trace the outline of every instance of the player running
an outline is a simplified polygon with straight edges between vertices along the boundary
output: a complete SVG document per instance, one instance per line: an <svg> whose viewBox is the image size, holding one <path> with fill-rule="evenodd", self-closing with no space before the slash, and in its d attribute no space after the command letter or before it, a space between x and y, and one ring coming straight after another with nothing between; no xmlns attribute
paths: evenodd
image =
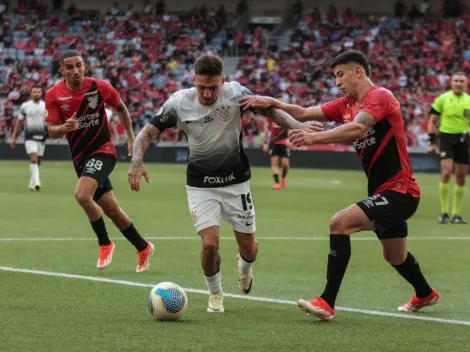
<svg viewBox="0 0 470 352"><path fill-rule="evenodd" d="M127 108L116 91L108 82L84 76L85 65L81 54L75 50L66 50L61 55L60 62L61 66L60 71L66 79L52 87L46 92L46 120L48 124L49 133L52 138L60 138L65 134L70 146L75 169L79 178L75 190L75 198L85 212L98 239L99 247L99 258L97 264L97 269L104 269L111 264L115 246L108 236L101 210L111 219L116 226L137 250L138 258L137 272L147 271L149 267L148 259L154 252L154 245L142 238L127 215L120 207L112 190L112 185L108 177L114 169L117 157L115 148L110 138L110 129L104 106L105 102L116 109L119 118L126 129L128 136L129 155L135 138L132 130L130 117Z"/></svg>
<svg viewBox="0 0 470 352"><path fill-rule="evenodd" d="M356 232L373 230L382 244L384 258L415 288L415 293L410 301L398 307L400 311L414 312L437 303L440 297L439 293L430 287L423 275L417 261L407 248L408 227L406 222L417 210L420 197L420 189L413 175L407 150L404 126L399 103L389 90L374 85L370 79L370 66L364 54L358 51L352 50L341 53L335 58L331 66L336 78L336 84L345 96L321 106L305 108L295 105L287 105L268 97L245 97L241 105L245 108L260 108L275 107L286 111L300 121L336 121L344 124L327 132L311 133L298 130L291 132L291 142L297 146L325 143L353 142L367 176L369 197L336 213L330 221L330 252L328 258L327 283L323 294L310 301L302 300L297 301L300 308L322 320L331 320L335 314L335 303L351 254L350 235Z"/></svg>
<svg viewBox="0 0 470 352"><path fill-rule="evenodd" d="M238 284L242 293L247 294L252 290L253 276L252 267L258 252L258 245L255 238L256 223L254 203L249 182L251 175L249 162L242 145L242 113L238 103L241 96L253 94L247 89L236 82L226 83L223 74L223 62L218 56L204 55L197 59L194 66L195 74L193 78L195 88L180 90L173 94L163 105L159 112L143 129L138 135L135 141L131 167L129 171L129 182L132 190L139 191L142 175L149 183L149 176L143 164L143 156L151 140L167 128L178 127L187 135L189 146L189 160L187 168L187 191L189 208L195 228L202 240L201 263L209 293L208 312L224 312L221 276L221 259L219 255L219 232L220 216L231 224L238 244ZM270 108L259 110L259 113L270 118L280 126L287 128L309 128L304 124L300 123L284 112Z"/></svg>
<svg viewBox="0 0 470 352"><path fill-rule="evenodd" d="M29 184L29 189L32 191L39 191L41 186L39 169L45 148L45 142L47 138L47 130L45 118L46 113L45 102L41 99L43 94L42 87L38 85L32 87L30 94L31 99L21 105L20 112L13 131L10 142L11 148L15 148L18 134L20 133L21 125L21 121L25 120L25 146L30 162L31 177Z"/></svg>
<svg viewBox="0 0 470 352"><path fill-rule="evenodd" d="M449 220L455 224L468 224L461 216L462 206L464 195L466 175L469 169L469 151L470 145L468 133L470 129L470 97L465 91L467 84L467 78L464 72L456 72L451 79L452 90L444 93L435 99L430 112L430 119L428 123L429 142L428 153L433 155L437 150L437 135L438 131L437 126L439 122L440 142L440 153L441 179L439 184L439 188L441 208L441 214L438 221L442 224L446 224ZM449 217L449 184L454 166L455 162L455 172L456 184L454 188L454 192L452 212L452 218Z"/></svg>

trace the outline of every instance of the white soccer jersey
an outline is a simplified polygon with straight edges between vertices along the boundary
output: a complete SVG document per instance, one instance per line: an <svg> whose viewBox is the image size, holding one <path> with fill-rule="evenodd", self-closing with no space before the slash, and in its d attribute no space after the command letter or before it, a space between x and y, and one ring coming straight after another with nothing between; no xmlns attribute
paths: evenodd
<svg viewBox="0 0 470 352"><path fill-rule="evenodd" d="M150 123L157 127L161 133L165 128L178 127L185 133L189 144L189 151L187 175L187 185L194 187L220 187L244 182L250 179L251 173L248 159L243 149L242 140L242 127L241 120L242 114L239 104L239 99L244 95L252 95L250 91L236 82L230 82L223 85L216 103L211 106L203 106L198 101L196 88L187 89L178 91L170 97Z"/></svg>
<svg viewBox="0 0 470 352"><path fill-rule="evenodd" d="M17 117L21 120L26 119L25 134L25 140L32 140L40 142L44 142L47 137L47 131L45 119L46 111L45 106L45 102L42 100L35 104L33 100L29 100L21 105L19 117Z"/></svg>

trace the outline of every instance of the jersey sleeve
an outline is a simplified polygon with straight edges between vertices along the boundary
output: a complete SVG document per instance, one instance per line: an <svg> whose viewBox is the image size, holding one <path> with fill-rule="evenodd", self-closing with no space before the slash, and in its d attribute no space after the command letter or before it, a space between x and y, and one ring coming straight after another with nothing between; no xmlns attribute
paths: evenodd
<svg viewBox="0 0 470 352"><path fill-rule="evenodd" d="M109 82L105 81L101 81L102 85L103 92L103 96L105 103L109 104L111 107L116 108L116 106L120 103L121 99L119 94L116 90Z"/></svg>
<svg viewBox="0 0 470 352"><path fill-rule="evenodd" d="M178 102L176 98L170 97L163 105L156 115L150 120L150 124L154 126L161 132L168 128L172 128L177 126L178 120Z"/></svg>
<svg viewBox="0 0 470 352"><path fill-rule="evenodd" d="M45 112L46 122L50 122L59 123L61 122L59 109L58 108L55 99L55 94L50 90L46 92L45 101L45 107L46 111Z"/></svg>
<svg viewBox="0 0 470 352"><path fill-rule="evenodd" d="M366 104L361 110L372 115L375 119L376 123L380 122L383 118L387 117L390 112L398 108L399 110L399 103L390 91L383 89L376 89L375 91L371 92L367 98Z"/></svg>
<svg viewBox="0 0 470 352"><path fill-rule="evenodd" d="M333 121L341 123L345 123L340 109L340 105L342 104L344 100L343 98L339 98L327 103L320 106L321 109L324 115L328 120L329 121Z"/></svg>
<svg viewBox="0 0 470 352"><path fill-rule="evenodd" d="M431 107L434 111L440 114L442 114L444 104L445 100L445 96L446 95L442 94L436 98L433 103Z"/></svg>
<svg viewBox="0 0 470 352"><path fill-rule="evenodd" d="M25 116L26 118L26 113L25 106L26 105L22 104L20 110L20 114L19 112L18 118L20 121L24 120Z"/></svg>

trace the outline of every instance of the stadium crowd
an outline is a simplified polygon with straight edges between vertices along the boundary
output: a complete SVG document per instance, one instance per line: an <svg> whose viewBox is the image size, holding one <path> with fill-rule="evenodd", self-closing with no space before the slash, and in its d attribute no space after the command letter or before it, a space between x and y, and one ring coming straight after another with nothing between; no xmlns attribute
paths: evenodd
<svg viewBox="0 0 470 352"><path fill-rule="evenodd" d="M2 64L0 68L0 120L3 116L3 134L8 134L20 105L28 96L29 89L37 82L46 88L60 80L58 57L64 48L78 49L85 57L89 75L110 80L130 109L135 129L139 129L174 91L192 86L191 66L201 52L213 51L223 56L236 52L242 54L237 68L230 78L237 80L255 93L275 96L285 101L305 106L323 103L341 95L328 68L331 58L343 50L354 47L366 52L372 65L372 78L374 82L393 91L401 103L406 124L409 146L423 146L426 138L427 114L433 98L449 87L449 75L456 70L470 72L470 17L459 1L445 1L440 12L433 14L425 0L419 8L413 6L408 12L403 2L396 3L394 16L386 17L372 14L367 17L359 17L349 8L341 14L332 6L323 19L318 9L303 16L301 2L295 3L294 12L299 19L286 47L280 47L276 41L269 38L267 30L261 27L244 32L231 28L223 5L216 9L199 6L186 13L175 15L167 15L162 0L154 11L149 1L143 13L134 12L132 4L124 11L116 4L104 15L80 11L75 5L69 6L64 15L37 2L29 1L29 9L22 1L15 10L0 5L0 43ZM257 144L264 127L263 119L248 113L243 120L246 144ZM168 130L160 137L160 141L179 142L185 137L176 129ZM124 129L115 117L111 117L114 138L119 141L124 139ZM240 13L246 11L246 1L242 0L237 7Z"/></svg>

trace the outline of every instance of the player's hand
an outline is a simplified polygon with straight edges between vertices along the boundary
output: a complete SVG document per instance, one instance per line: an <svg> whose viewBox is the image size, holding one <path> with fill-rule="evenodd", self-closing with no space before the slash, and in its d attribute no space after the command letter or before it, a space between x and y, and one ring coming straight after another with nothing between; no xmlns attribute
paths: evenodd
<svg viewBox="0 0 470 352"><path fill-rule="evenodd" d="M139 160L135 161L132 161L131 166L128 173L128 181L131 187L132 192L133 191L139 191L140 189L140 182L142 177L144 177L147 183L150 183L150 179L147 171L145 167L144 166L143 161Z"/></svg>
<svg viewBox="0 0 470 352"><path fill-rule="evenodd" d="M14 149L16 145L16 139L15 137L11 137L10 144L11 148Z"/></svg>
<svg viewBox="0 0 470 352"><path fill-rule="evenodd" d="M316 144L318 140L317 135L317 133L313 133L305 131L306 130L297 129L296 130L292 130L289 134L289 139L291 143L297 147Z"/></svg>
<svg viewBox="0 0 470 352"><path fill-rule="evenodd" d="M129 138L128 143L128 156L132 156L134 141L135 143L135 138Z"/></svg>
<svg viewBox="0 0 470 352"><path fill-rule="evenodd" d="M427 149L428 156L429 155L433 155L437 154L437 145L429 145Z"/></svg>
<svg viewBox="0 0 470 352"><path fill-rule="evenodd" d="M255 109L256 108L269 108L275 106L278 101L274 98L265 96L252 95L250 96L243 96L243 97L239 99L239 103L240 107L244 110L247 110L251 108Z"/></svg>
<svg viewBox="0 0 470 352"><path fill-rule="evenodd" d="M324 125L322 122L316 121L309 121L306 125L306 126L304 130L311 133L314 132L322 132L324 129Z"/></svg>
<svg viewBox="0 0 470 352"><path fill-rule="evenodd" d="M266 143L264 143L262 148L263 152L268 152L269 148L269 145Z"/></svg>
<svg viewBox="0 0 470 352"><path fill-rule="evenodd" d="M65 124L66 132L70 132L74 131L78 129L79 123L77 119L76 118L76 111L72 116L72 117L66 120Z"/></svg>

